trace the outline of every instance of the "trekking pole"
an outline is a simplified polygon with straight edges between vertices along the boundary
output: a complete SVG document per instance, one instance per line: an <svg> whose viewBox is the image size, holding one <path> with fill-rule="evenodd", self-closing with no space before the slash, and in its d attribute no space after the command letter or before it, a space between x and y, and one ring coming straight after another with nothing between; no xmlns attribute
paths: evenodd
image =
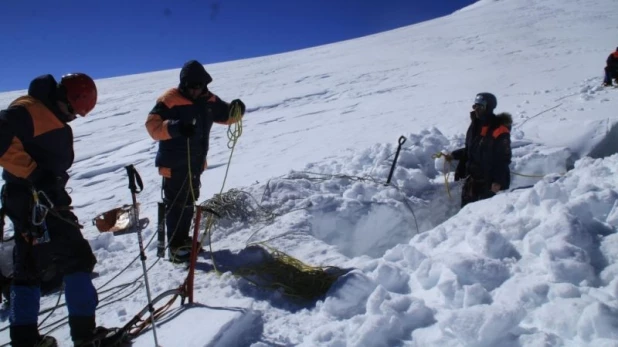
<svg viewBox="0 0 618 347"><path fill-rule="evenodd" d="M398 141L398 147L391 168L387 181L385 185L389 185L391 181L393 173L394 173L395 167L398 160L398 157L403 144L405 143L406 139L404 136L401 136Z"/></svg>
<svg viewBox="0 0 618 347"><path fill-rule="evenodd" d="M156 326L154 320L154 308L152 303L150 289L147 274L146 257L143 245L143 241L141 231L141 227L139 217L139 213L136 198L136 194L143 190L143 183L140 176L132 164L125 166L129 180L129 188L131 192L134 213L133 214L133 222L137 229L138 240L140 252L140 257L143 269L145 284L147 293L148 307L150 314L150 319L152 324L155 346L159 346L157 337ZM139 185L139 190L138 192L137 185Z"/></svg>

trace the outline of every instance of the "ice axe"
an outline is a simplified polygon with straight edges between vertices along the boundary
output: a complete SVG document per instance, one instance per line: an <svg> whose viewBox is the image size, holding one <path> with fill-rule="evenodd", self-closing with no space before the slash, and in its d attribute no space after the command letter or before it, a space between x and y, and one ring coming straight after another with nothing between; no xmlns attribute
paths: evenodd
<svg viewBox="0 0 618 347"><path fill-rule="evenodd" d="M137 204L136 195L143 190L143 182L139 174L132 164L125 166L128 175L129 183L129 188L131 192L132 202L134 208L134 212L133 216L134 220L134 225L136 225L140 252L140 257L143 269L144 278L147 294L148 304L148 308L152 325L154 338L155 342L155 346L159 346L156 331L156 326L154 320L154 308L152 302L151 295L147 273L146 259L141 231L141 227L139 223L139 212Z"/></svg>
<svg viewBox="0 0 618 347"><path fill-rule="evenodd" d="M398 160L398 157L403 144L405 143L406 139L404 136L400 136L399 140L398 141L398 147L391 168L387 181L385 185L389 185L391 181L393 173L394 173L395 167Z"/></svg>

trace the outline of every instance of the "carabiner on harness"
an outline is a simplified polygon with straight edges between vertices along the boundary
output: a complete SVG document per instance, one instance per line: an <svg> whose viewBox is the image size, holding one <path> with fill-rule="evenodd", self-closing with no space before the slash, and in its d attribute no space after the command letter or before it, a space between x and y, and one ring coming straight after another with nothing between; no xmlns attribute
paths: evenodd
<svg viewBox="0 0 618 347"><path fill-rule="evenodd" d="M33 227L29 234L32 238L33 244L37 244L49 242L50 238L45 220L49 211L49 209L54 207L53 203L50 200L46 194L42 191L37 192L34 188L32 191L33 199L32 220L31 220ZM47 205L41 203L40 196L44 198L47 204Z"/></svg>

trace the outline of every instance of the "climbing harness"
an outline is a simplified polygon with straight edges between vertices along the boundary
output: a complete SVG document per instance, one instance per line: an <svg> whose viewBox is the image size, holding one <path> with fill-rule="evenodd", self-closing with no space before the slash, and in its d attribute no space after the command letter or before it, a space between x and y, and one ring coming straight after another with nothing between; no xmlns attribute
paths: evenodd
<svg viewBox="0 0 618 347"><path fill-rule="evenodd" d="M46 221L45 220L50 209L54 209L54 205L43 191L38 192L33 187L32 191L33 203L31 218L32 228L28 228L27 234L23 235L34 245L46 243L50 241L49 233L47 227ZM44 197L49 206L42 204L40 200L40 195Z"/></svg>

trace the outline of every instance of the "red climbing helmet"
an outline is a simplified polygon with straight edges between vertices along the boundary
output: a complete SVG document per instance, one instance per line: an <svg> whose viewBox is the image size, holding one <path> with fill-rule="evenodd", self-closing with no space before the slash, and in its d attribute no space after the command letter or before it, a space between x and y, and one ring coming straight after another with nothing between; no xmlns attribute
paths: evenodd
<svg viewBox="0 0 618 347"><path fill-rule="evenodd" d="M97 88L92 78L86 74L80 73L69 73L61 77L60 85L63 86L66 92L66 99L75 113L83 117L87 115L95 107L97 100Z"/></svg>

